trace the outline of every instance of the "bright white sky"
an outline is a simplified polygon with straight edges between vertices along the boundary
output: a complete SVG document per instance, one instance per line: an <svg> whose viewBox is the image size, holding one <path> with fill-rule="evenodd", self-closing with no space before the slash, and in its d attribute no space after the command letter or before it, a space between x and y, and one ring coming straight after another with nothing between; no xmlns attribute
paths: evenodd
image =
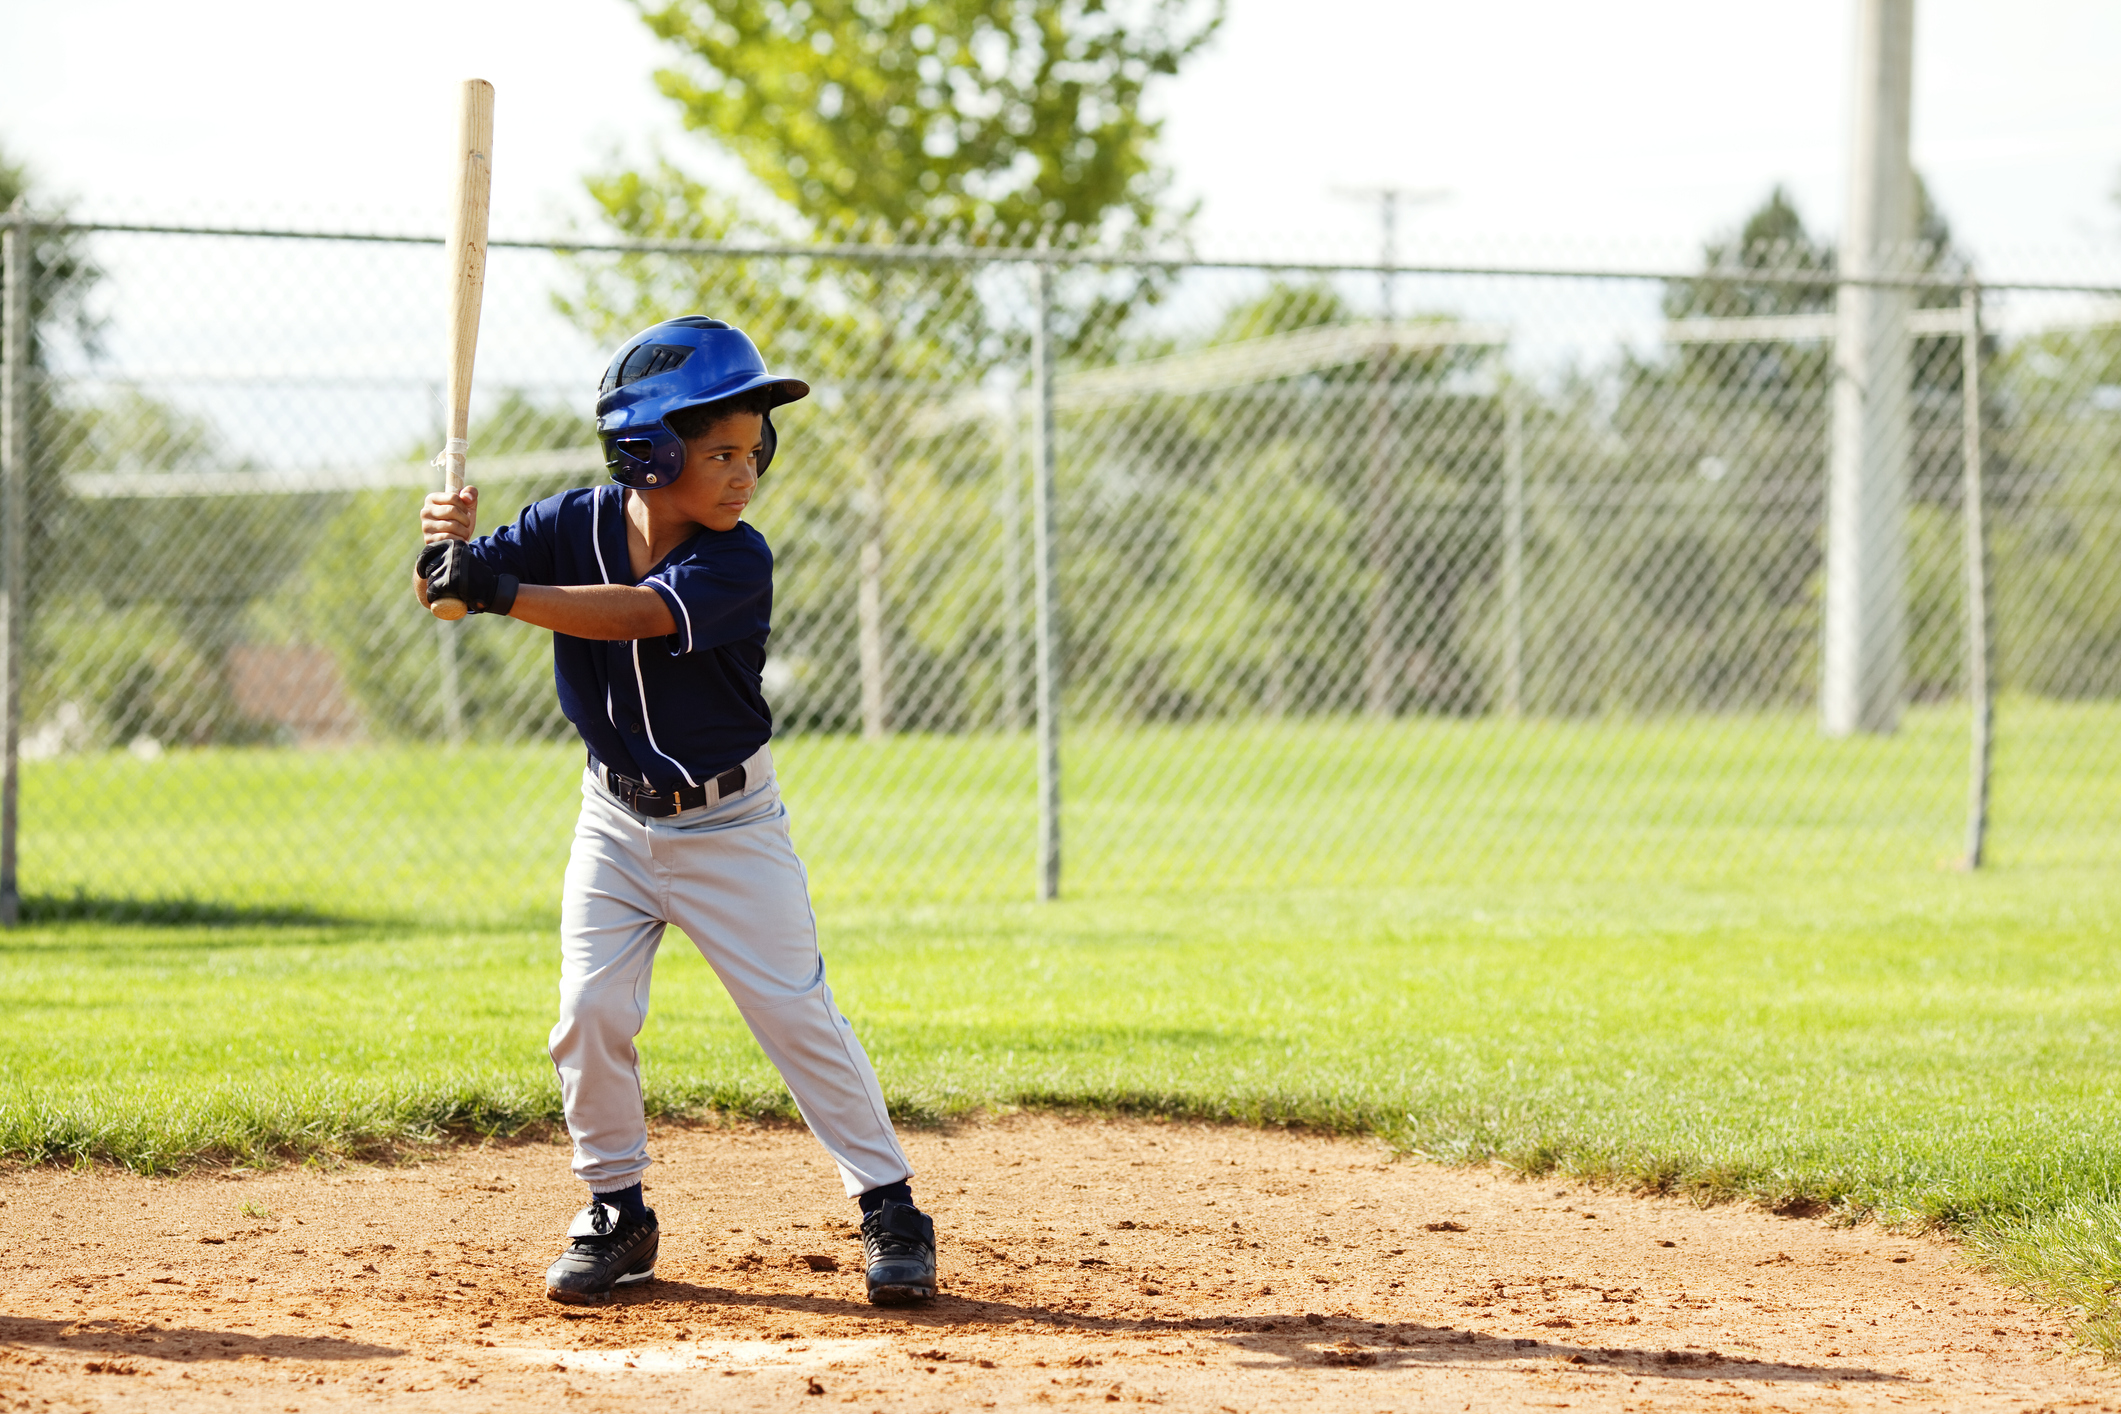
<svg viewBox="0 0 2121 1414"><path fill-rule="evenodd" d="M1544 250L1612 251L1622 244L1679 257L1736 220L1777 180L1790 184L1815 228L1838 222L1853 0L1789 0L1769 6L1672 1L1238 0L1216 46L1158 98L1181 187L1204 200L1202 234L1213 247L1271 253L1369 252L1375 214L1331 194L1337 185L1381 183L1448 188L1451 198L1413 218L1403 250L1509 236ZM648 80L659 49L623 0L370 0L334 7L261 0L70 0L62 5L9 0L0 50L0 143L86 212L202 219L263 218L437 231L443 222L453 81L474 73L497 84L496 232L534 233L582 206L577 177L614 150L639 157L659 143L706 175L728 169L679 128ZM1918 0L1915 156L1965 241L1993 259L2028 248L2121 243L2121 211L2110 197L2121 176L2121 5L2108 0Z"/></svg>

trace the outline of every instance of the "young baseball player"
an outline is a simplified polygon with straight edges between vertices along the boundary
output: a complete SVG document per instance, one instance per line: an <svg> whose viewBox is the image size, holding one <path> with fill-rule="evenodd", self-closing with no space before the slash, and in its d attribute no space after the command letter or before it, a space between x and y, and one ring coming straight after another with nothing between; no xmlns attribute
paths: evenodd
<svg viewBox="0 0 2121 1414"><path fill-rule="evenodd" d="M869 1061L827 986L803 867L793 848L769 750L771 712L760 691L772 603L771 556L764 538L741 518L777 447L770 410L809 394L805 382L771 374L749 338L719 320L691 316L650 327L619 349L602 382L596 411L612 485L566 491L525 508L516 523L475 539L476 489L431 494L423 504L416 591L552 630L559 703L588 748L582 805L563 887L559 1018L548 1039L574 1147L573 1170L591 1192L546 1280L552 1300L588 1304L653 1275L660 1230L641 1188L649 1160L635 1039L645 1020L653 960L667 925L680 928L712 965L860 1205L868 1298L875 1303L928 1299L937 1286L934 1224L913 1206L909 1171Z"/></svg>

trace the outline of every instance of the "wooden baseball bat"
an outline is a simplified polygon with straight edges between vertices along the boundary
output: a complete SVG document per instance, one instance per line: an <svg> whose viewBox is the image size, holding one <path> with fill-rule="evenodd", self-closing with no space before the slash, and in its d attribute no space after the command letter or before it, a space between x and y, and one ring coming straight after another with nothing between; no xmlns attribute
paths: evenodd
<svg viewBox="0 0 2121 1414"><path fill-rule="evenodd" d="M449 311L448 426L446 446L438 460L444 468L446 490L457 492L464 488L468 440L469 406L481 308L488 240L494 88L482 79L466 79L461 87L452 221L446 246L451 285ZM430 610L440 619L452 621L463 618L469 608L461 599L431 599ZM453 542L448 549L451 567L461 548Z"/></svg>

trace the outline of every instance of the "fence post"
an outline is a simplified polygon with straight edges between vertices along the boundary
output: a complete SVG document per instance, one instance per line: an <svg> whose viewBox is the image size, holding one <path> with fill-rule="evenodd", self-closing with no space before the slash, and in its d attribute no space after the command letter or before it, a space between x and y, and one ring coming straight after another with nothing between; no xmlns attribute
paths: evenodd
<svg viewBox="0 0 2121 1414"><path fill-rule="evenodd" d="M1052 346L1053 266L1042 262L1036 268L1036 305L1033 348L1035 414L1033 493L1035 584L1035 665L1037 700L1039 821L1038 897L1045 901L1059 897L1061 866L1061 832L1059 600L1057 555L1056 434L1054 399L1054 352Z"/></svg>
<svg viewBox="0 0 2121 1414"><path fill-rule="evenodd" d="M884 627L884 557L887 553L887 499L891 493L891 466L899 454L893 404L893 369L898 369L890 329L886 329L878 362L880 387L869 404L880 425L863 453L867 461L861 474L861 551L855 567L859 576L855 590L855 645L861 666L861 739L876 743L891 735L891 643Z"/></svg>
<svg viewBox="0 0 2121 1414"><path fill-rule="evenodd" d="M1979 361L1982 330L1979 286L1970 280L1961 296L1965 321L1962 337L1962 397L1963 515L1968 687L1971 722L1968 811L1964 868L1977 869L1984 863L1992 757L1993 725L1993 627L1989 588L1989 545L1986 529Z"/></svg>
<svg viewBox="0 0 2121 1414"><path fill-rule="evenodd" d="M1504 513L1504 655L1503 714L1514 720L1522 715L1524 669L1523 568L1525 527L1523 417L1522 400L1513 381L1503 382L1505 424L1503 509Z"/></svg>
<svg viewBox="0 0 2121 1414"><path fill-rule="evenodd" d="M1026 400L1012 389L1005 416L1006 434L1002 459L1002 481L999 510L1002 527L1002 578L1003 642L1002 727L1011 734L1023 728L1023 669L1021 531L1021 480L1028 451Z"/></svg>
<svg viewBox="0 0 2121 1414"><path fill-rule="evenodd" d="M1366 710L1374 717L1394 716L1397 684L1392 585L1390 576L1392 491L1389 465L1391 412L1390 397L1395 348L1394 329L1394 201L1388 197L1383 208L1383 251L1380 266L1380 306L1379 336L1369 393L1369 429L1365 505L1365 557L1371 580L1365 627L1364 674Z"/></svg>
<svg viewBox="0 0 2121 1414"><path fill-rule="evenodd" d="M461 746L466 738L458 640L456 636L457 624L439 619L434 619L438 649L438 674L443 736L449 746Z"/></svg>
<svg viewBox="0 0 2121 1414"><path fill-rule="evenodd" d="M0 300L0 437L0 926L12 927L19 921L20 903L18 868L20 695L23 621L21 595L28 461L30 453L31 324L32 318L30 239L25 202L17 198L0 253L0 271L4 271L4 300Z"/></svg>

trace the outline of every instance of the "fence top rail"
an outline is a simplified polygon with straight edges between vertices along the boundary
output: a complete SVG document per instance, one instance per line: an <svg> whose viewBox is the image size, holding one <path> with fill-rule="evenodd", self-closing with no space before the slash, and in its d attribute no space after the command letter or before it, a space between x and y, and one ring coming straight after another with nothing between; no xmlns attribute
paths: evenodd
<svg viewBox="0 0 2121 1414"><path fill-rule="evenodd" d="M767 259L786 258L915 265L1039 265L1081 268L1244 271L1270 273L1496 277L1657 282L1708 281L1827 289L1848 286L1919 290L1984 290L2121 295L2121 282L1980 278L1970 274L1850 274L1816 269L1718 268L1694 270L1457 262L1385 263L1370 261L1211 257L1184 253L1140 253L1042 245L977 245L958 242L908 243L757 241L631 241L554 237L489 240L488 247L574 254L709 256ZM105 233L346 242L393 245L443 245L442 235L136 222L89 221L0 210L0 230L31 229L75 233Z"/></svg>

